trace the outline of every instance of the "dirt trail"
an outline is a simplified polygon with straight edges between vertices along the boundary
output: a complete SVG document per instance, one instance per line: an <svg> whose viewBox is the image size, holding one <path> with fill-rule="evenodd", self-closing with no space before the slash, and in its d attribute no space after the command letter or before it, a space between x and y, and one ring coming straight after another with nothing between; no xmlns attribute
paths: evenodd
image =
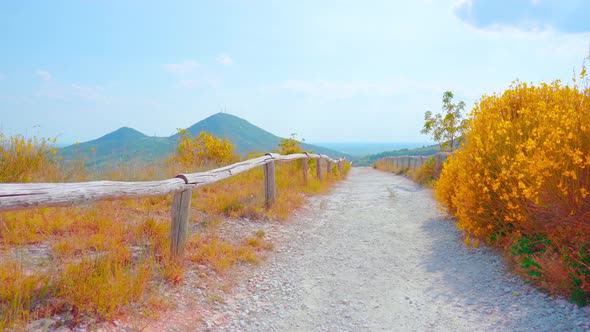
<svg viewBox="0 0 590 332"><path fill-rule="evenodd" d="M402 331L431 330L440 331L519 330L590 331L590 310L578 308L559 298L555 300L525 284L518 278L507 272L498 256L487 249L468 249L463 247L460 236L452 224L437 209L430 190L420 188L405 178L366 168L353 168L347 180L337 185L330 195L311 198L307 208L292 219L280 232L275 253L236 288L224 306L226 325L221 329L232 331Z"/></svg>

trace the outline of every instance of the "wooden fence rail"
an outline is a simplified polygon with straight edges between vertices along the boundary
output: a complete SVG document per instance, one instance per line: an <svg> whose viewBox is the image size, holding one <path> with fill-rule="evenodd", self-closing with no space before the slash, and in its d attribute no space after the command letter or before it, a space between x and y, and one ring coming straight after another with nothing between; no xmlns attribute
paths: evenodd
<svg viewBox="0 0 590 332"><path fill-rule="evenodd" d="M378 160L391 161L395 167L400 168L407 168L409 169L421 167L425 162L429 158L435 158L435 171L436 175L439 175L442 169L443 157L445 160L453 153L447 152L440 152L433 155L423 156L412 156L408 155L400 156L395 156L385 157Z"/></svg>
<svg viewBox="0 0 590 332"><path fill-rule="evenodd" d="M39 207L72 206L102 200L113 200L133 198L140 198L175 194L171 209L171 252L173 257L182 257L185 243L188 235L190 203L193 189L211 184L258 167L264 167L265 204L269 208L276 200L275 175L275 162L287 162L303 158L304 179L307 183L308 159L316 159L317 178L322 181L321 159L327 160L327 173L332 172L332 165L337 165L337 169L342 173L342 164L347 161L343 159L334 160L325 155L304 153L285 155L268 153L264 156L247 160L205 172L186 174L179 174L175 178L159 181L128 182L116 181L100 181L73 183L0 183L0 211L20 210Z"/></svg>

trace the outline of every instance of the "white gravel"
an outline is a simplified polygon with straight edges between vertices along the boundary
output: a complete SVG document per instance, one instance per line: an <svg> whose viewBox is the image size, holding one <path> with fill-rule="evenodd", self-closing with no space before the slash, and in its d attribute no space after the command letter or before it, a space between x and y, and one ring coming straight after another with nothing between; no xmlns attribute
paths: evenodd
<svg viewBox="0 0 590 332"><path fill-rule="evenodd" d="M231 331L506 331L590 331L590 312L588 308L580 309L563 299L552 299L508 272L497 254L486 248L470 249L464 247L459 233L437 208L431 190L420 188L405 178L367 168L353 168L347 180L337 185L329 195L311 198L307 209L298 214L282 229L275 253L235 289L222 308L228 323L220 329Z"/></svg>

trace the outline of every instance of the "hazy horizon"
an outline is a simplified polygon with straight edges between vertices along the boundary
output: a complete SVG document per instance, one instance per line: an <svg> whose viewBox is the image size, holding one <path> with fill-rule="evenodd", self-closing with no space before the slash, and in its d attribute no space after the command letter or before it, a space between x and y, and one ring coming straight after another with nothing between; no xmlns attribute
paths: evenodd
<svg viewBox="0 0 590 332"><path fill-rule="evenodd" d="M393 142L353 142L341 143L319 142L306 142L306 143L326 148L356 157L363 157L368 155L372 155L388 151L393 151L405 149L413 149L431 145L434 143L415 143ZM56 148L62 148L73 145L77 142L60 142L50 145Z"/></svg>
<svg viewBox="0 0 590 332"><path fill-rule="evenodd" d="M436 144L433 142L426 141L416 142L382 142L360 141L336 142L316 142L308 141L303 138L306 143L327 148L354 156L360 157L372 154L375 154L387 151L418 148ZM72 142L60 141L59 140L55 143L51 143L51 145L57 148L61 148L73 145L77 143L82 143L98 139L113 132L109 132L97 137L93 138L87 141ZM161 138L166 136L157 136Z"/></svg>
<svg viewBox="0 0 590 332"><path fill-rule="evenodd" d="M307 143L327 148L354 156L359 157L375 154L387 151L392 151L406 149L411 149L423 147L435 144L431 142L306 142Z"/></svg>

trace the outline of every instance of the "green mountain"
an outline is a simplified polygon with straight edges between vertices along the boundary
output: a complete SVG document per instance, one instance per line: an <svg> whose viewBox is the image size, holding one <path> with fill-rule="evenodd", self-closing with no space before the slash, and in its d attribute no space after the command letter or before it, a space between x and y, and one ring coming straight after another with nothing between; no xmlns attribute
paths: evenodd
<svg viewBox="0 0 590 332"><path fill-rule="evenodd" d="M169 154L173 146L168 138L147 136L133 128L123 127L112 132L97 139L82 143L71 145L60 149L60 153L66 161L71 160L85 160L92 164L99 165L115 161L141 160L145 161L160 158Z"/></svg>
<svg viewBox="0 0 590 332"><path fill-rule="evenodd" d="M231 143L235 145L236 149L239 153L261 152L269 152L277 148L281 138L278 137L258 127L239 117L225 113L217 113L191 126L187 130L192 136L196 136L203 131L212 133L216 136L229 139Z"/></svg>
<svg viewBox="0 0 590 332"><path fill-rule="evenodd" d="M236 150L241 154L246 154L252 152L271 152L276 149L282 138L274 135L258 127L243 119L233 115L225 113L217 113L195 124L186 130L193 136L198 135L202 130L213 134L219 137L228 139L236 146ZM343 157L351 158L346 154L330 149L310 144L302 143L301 147L306 151L328 155L334 158ZM173 135L177 138L179 136Z"/></svg>
<svg viewBox="0 0 590 332"><path fill-rule="evenodd" d="M100 165L118 161L139 160L146 161L168 157L173 154L179 137L178 133L168 137L148 136L132 128L124 127L94 140L65 147L59 150L65 161L82 159L91 164ZM238 117L225 113L217 113L191 126L186 130L194 137L202 131L210 133L221 138L227 138L236 148L236 153L243 155L253 152L270 152L277 149L281 138L270 133ZM334 158L343 157L351 159L349 155L329 149L318 146L303 143L302 148L307 151L329 155Z"/></svg>

